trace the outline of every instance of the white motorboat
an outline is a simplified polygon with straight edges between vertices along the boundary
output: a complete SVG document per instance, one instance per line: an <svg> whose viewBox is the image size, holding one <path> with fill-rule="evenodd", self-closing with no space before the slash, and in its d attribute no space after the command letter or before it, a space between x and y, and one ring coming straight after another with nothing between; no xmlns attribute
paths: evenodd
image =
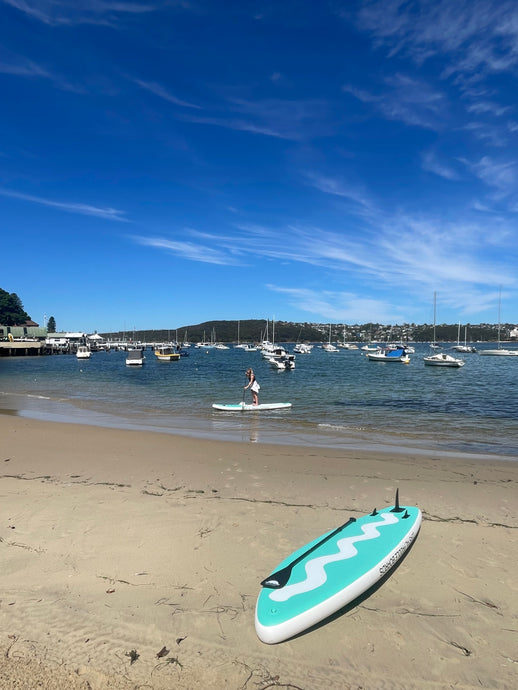
<svg viewBox="0 0 518 690"><path fill-rule="evenodd" d="M313 346L312 344L304 343L298 343L293 347L293 352L299 354L310 354L312 350Z"/></svg>
<svg viewBox="0 0 518 690"><path fill-rule="evenodd" d="M251 343L247 343L245 344L241 344L236 346L236 348L242 349L246 352L254 352L258 351L258 347L255 345Z"/></svg>
<svg viewBox="0 0 518 690"><path fill-rule="evenodd" d="M127 351L126 361L126 365L135 366L140 366L144 364L144 357L143 350L139 348L134 348L136 349L131 349Z"/></svg>
<svg viewBox="0 0 518 690"><path fill-rule="evenodd" d="M79 345L76 352L76 357L79 359L89 359L91 356L91 352L90 350L87 346L83 345Z"/></svg>
<svg viewBox="0 0 518 690"><path fill-rule="evenodd" d="M370 361L387 362L400 362L405 364L410 362L410 358L404 349L392 349L380 348L375 352L366 352L365 355Z"/></svg>
<svg viewBox="0 0 518 690"><path fill-rule="evenodd" d="M392 350L404 349L407 353L408 354L413 354L415 353L415 349L414 347L404 343L400 342L398 343L390 343L386 345L387 349L394 349Z"/></svg>
<svg viewBox="0 0 518 690"><path fill-rule="evenodd" d="M452 355L445 353L435 353L430 355L423 358L424 364L430 366L449 367L458 368L462 367L466 363L462 359L453 357Z"/></svg>
<svg viewBox="0 0 518 690"><path fill-rule="evenodd" d="M295 355L291 354L287 354L280 357L271 357L266 360L274 367L280 370L291 370L295 368Z"/></svg>

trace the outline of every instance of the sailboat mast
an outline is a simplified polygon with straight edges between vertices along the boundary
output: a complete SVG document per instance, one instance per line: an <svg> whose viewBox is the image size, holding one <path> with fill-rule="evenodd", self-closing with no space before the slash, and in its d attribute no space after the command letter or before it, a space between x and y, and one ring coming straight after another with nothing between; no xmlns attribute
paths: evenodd
<svg viewBox="0 0 518 690"><path fill-rule="evenodd" d="M436 342L436 292L434 291L434 317L433 324L434 322L433 329L433 343L435 346Z"/></svg>
<svg viewBox="0 0 518 690"><path fill-rule="evenodd" d="M498 317L498 349L500 349L501 343L501 287L500 285L499 292L499 296Z"/></svg>

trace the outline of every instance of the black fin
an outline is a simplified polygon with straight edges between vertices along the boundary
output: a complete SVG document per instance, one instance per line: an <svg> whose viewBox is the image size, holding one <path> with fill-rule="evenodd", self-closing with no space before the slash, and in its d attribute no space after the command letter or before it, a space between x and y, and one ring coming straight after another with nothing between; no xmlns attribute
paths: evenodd
<svg viewBox="0 0 518 690"><path fill-rule="evenodd" d="M401 508L399 504L399 489L396 489L395 503L395 507L393 508L391 512L400 513L398 512L403 512L404 508Z"/></svg>
<svg viewBox="0 0 518 690"><path fill-rule="evenodd" d="M405 514L402 517L402 519L406 519L410 517L410 515L407 510L405 510Z"/></svg>
<svg viewBox="0 0 518 690"><path fill-rule="evenodd" d="M375 507L373 511L370 515L370 516L374 516L378 515L378 512L376 508Z"/></svg>

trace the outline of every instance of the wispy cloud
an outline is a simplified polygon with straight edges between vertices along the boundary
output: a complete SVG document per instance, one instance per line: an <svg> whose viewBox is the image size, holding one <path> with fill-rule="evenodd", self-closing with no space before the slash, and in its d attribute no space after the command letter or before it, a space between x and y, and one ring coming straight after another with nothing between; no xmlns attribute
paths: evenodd
<svg viewBox="0 0 518 690"><path fill-rule="evenodd" d="M236 265L241 265L235 258L228 253L201 243L183 241L171 240L161 237L134 236L132 239L139 244L168 252L181 258L197 262L221 265L223 266Z"/></svg>
<svg viewBox="0 0 518 690"><path fill-rule="evenodd" d="M438 155L431 151L425 152L422 157L422 169L435 174L445 179L454 181L460 179L460 176L454 168L443 161L439 160Z"/></svg>
<svg viewBox="0 0 518 690"><path fill-rule="evenodd" d="M3 56L0 60L0 73L25 78L44 79L49 81L62 90L80 93L84 90L76 85L72 84L60 74L52 71L45 67L27 58L5 51Z"/></svg>
<svg viewBox="0 0 518 690"><path fill-rule="evenodd" d="M450 0L420 1L413 3L405 3L400 0L373 0L362 4L356 17L357 25L372 36L378 47L387 47L391 56L400 53L407 54L418 64L437 56L448 54L450 61L450 71L471 74L476 73L505 71L518 63L518 54L515 48L518 31L518 7L513 0L459 0L453 4Z"/></svg>
<svg viewBox="0 0 518 690"><path fill-rule="evenodd" d="M72 213L123 222L129 222L124 216L124 212L119 210L108 207L98 207L80 203L60 202L14 191L3 188L0 188L0 195L45 206Z"/></svg>
<svg viewBox="0 0 518 690"><path fill-rule="evenodd" d="M384 323L400 323L405 321L404 311L394 308L393 302L389 300L366 299L354 292L344 292L292 287L283 287L269 283L266 287L275 292L284 295L293 307L304 311L312 315L318 315L327 320L351 324L364 322L367 313L370 321Z"/></svg>
<svg viewBox="0 0 518 690"><path fill-rule="evenodd" d="M518 167L515 161L496 161L489 156L485 156L471 165L472 172L488 186L495 189L496 198L503 198L516 193L516 188Z"/></svg>
<svg viewBox="0 0 518 690"><path fill-rule="evenodd" d="M367 209L371 209L373 204L366 190L357 185L350 184L339 178L331 176L326 176L310 171L303 175L307 183L326 194L340 197L351 201Z"/></svg>
<svg viewBox="0 0 518 690"><path fill-rule="evenodd" d="M465 107L465 115L480 119L466 129L479 139L493 146L504 146L509 129L503 124L501 129L495 128L495 122L509 115L508 83L493 78L516 70L518 63L518 6L514 0L445 0L406 2L399 0L365 0L354 17L357 27L371 37L374 47L399 65L405 58L410 58L414 67L423 77L423 84L393 85L393 92L382 93L376 98L362 90L346 89L361 100L372 103L387 117L405 122L434 129L451 119L462 117L460 108ZM462 98L449 113L437 90L426 85L426 81L438 80L447 81L452 88L449 97L454 98L456 93ZM350 22L351 11L344 14Z"/></svg>
<svg viewBox="0 0 518 690"><path fill-rule="evenodd" d="M329 103L323 100L313 99L290 100L286 99L265 99L251 100L231 98L226 100L222 111L203 116L191 115L185 115L184 118L191 122L212 125L238 131L243 131L283 139L295 141L302 141L311 139L317 136L329 136L336 131L338 124L334 119L330 111Z"/></svg>
<svg viewBox="0 0 518 690"><path fill-rule="evenodd" d="M379 112L389 119L402 122L408 125L432 129L439 129L444 119L444 113L447 106L445 95L422 80L401 73L397 73L385 79L379 87L379 92L375 94L364 89L359 89L350 84L342 86L342 92L350 94L362 102L374 105Z"/></svg>
<svg viewBox="0 0 518 690"><path fill-rule="evenodd" d="M155 82L148 82L134 78L135 83L142 88L152 93L162 99L176 105L188 108L201 109L201 107L178 98L172 94L163 86Z"/></svg>
<svg viewBox="0 0 518 690"><path fill-rule="evenodd" d="M152 12L163 7L166 3L159 0L147 3L139 2L130 2L122 0L0 0L5 3L17 9L33 19L52 26L68 26L80 24L91 24L115 26L122 16L135 15Z"/></svg>

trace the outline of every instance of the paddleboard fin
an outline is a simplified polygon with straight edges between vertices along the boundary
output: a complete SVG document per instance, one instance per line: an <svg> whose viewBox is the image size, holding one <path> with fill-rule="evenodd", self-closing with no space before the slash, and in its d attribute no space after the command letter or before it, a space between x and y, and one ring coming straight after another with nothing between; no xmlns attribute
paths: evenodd
<svg viewBox="0 0 518 690"><path fill-rule="evenodd" d="M399 489L397 489L396 492L395 500L395 504L394 508L389 512L399 513L404 511L405 509L400 507L399 502Z"/></svg>
<svg viewBox="0 0 518 690"><path fill-rule="evenodd" d="M402 519L406 519L410 517L410 515L407 510L405 510L405 514L402 517Z"/></svg>
<svg viewBox="0 0 518 690"><path fill-rule="evenodd" d="M374 509L370 515L370 516L374 516L378 515L378 512L376 508L374 508Z"/></svg>

